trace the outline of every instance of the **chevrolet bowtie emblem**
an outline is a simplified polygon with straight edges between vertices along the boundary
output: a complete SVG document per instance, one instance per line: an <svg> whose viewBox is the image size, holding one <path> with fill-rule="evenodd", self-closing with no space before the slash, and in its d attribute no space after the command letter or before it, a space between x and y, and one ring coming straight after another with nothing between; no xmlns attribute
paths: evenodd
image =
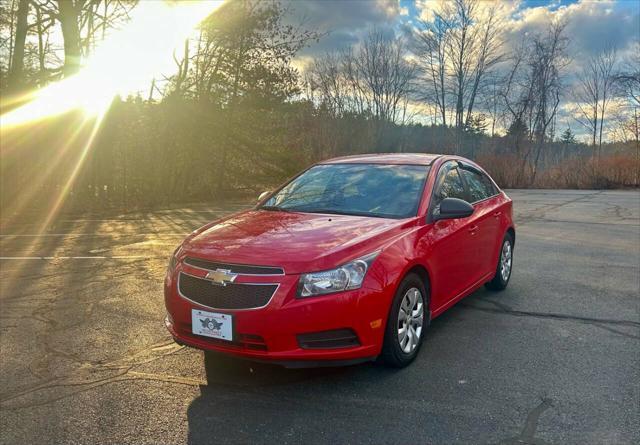
<svg viewBox="0 0 640 445"><path fill-rule="evenodd" d="M238 274L233 273L229 270L223 269L216 269L218 270L207 272L206 279L210 280L214 284L225 286L230 283L233 283L236 278Z"/></svg>

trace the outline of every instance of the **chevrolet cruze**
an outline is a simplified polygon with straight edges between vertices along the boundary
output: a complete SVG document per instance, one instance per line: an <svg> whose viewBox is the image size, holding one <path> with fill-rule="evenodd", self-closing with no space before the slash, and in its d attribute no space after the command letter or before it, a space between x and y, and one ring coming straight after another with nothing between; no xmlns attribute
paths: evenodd
<svg viewBox="0 0 640 445"><path fill-rule="evenodd" d="M275 191L264 193L255 207L207 224L189 235L171 257L165 279L166 326L178 343L205 350L205 362L214 363L215 351L259 361L268 361L292 367L351 364L380 358L391 366L404 367L416 357L432 319L483 285L494 290L504 290L511 276L515 238L511 201L480 166L462 157L421 154L387 154L344 157L315 164Z"/></svg>

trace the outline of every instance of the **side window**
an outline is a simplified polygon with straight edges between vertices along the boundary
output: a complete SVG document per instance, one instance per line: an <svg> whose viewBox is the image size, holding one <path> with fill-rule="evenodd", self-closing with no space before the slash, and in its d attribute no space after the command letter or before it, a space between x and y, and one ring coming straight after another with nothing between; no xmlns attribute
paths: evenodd
<svg viewBox="0 0 640 445"><path fill-rule="evenodd" d="M493 191L486 186L488 185L485 181L482 175L477 172L465 168L461 170L465 180L469 188L470 200L473 203L487 198L493 195Z"/></svg>
<svg viewBox="0 0 640 445"><path fill-rule="evenodd" d="M486 188L489 194L489 196L493 196L498 195L499 191L492 181L486 174L482 174L482 178Z"/></svg>
<svg viewBox="0 0 640 445"><path fill-rule="evenodd" d="M455 164L451 162L444 165L441 169L438 176L437 181L434 198L435 202L434 203L436 207L439 206L440 202L446 198L457 198L466 200L467 199L463 183Z"/></svg>

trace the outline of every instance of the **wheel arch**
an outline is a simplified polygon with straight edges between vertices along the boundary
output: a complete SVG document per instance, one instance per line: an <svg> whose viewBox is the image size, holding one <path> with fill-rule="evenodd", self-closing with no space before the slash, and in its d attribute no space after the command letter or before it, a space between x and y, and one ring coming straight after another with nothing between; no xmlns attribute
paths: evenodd
<svg viewBox="0 0 640 445"><path fill-rule="evenodd" d="M515 230L513 226L511 226L507 229L506 233L510 234L512 238L513 242L513 247L515 247L516 238L516 234Z"/></svg>
<svg viewBox="0 0 640 445"><path fill-rule="evenodd" d="M424 265L420 264L413 264L404 273L400 282L410 274L415 274L419 276L425 285L427 291L427 295L429 307L431 306L431 278L428 269Z"/></svg>

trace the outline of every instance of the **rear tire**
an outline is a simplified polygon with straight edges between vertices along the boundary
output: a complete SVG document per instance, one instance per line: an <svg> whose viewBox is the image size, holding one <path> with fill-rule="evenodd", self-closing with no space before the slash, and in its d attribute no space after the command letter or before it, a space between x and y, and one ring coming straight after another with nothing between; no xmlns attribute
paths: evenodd
<svg viewBox="0 0 640 445"><path fill-rule="evenodd" d="M389 366L400 368L407 366L415 359L422 344L425 332L430 320L429 297L427 286L418 275L411 273L402 280L391 305L386 326L383 346L380 358Z"/></svg>
<svg viewBox="0 0 640 445"><path fill-rule="evenodd" d="M502 291L507 287L512 273L513 263L514 240L511 233L507 232L504 237L501 247L495 274L491 281L485 284L485 288L496 291Z"/></svg>

